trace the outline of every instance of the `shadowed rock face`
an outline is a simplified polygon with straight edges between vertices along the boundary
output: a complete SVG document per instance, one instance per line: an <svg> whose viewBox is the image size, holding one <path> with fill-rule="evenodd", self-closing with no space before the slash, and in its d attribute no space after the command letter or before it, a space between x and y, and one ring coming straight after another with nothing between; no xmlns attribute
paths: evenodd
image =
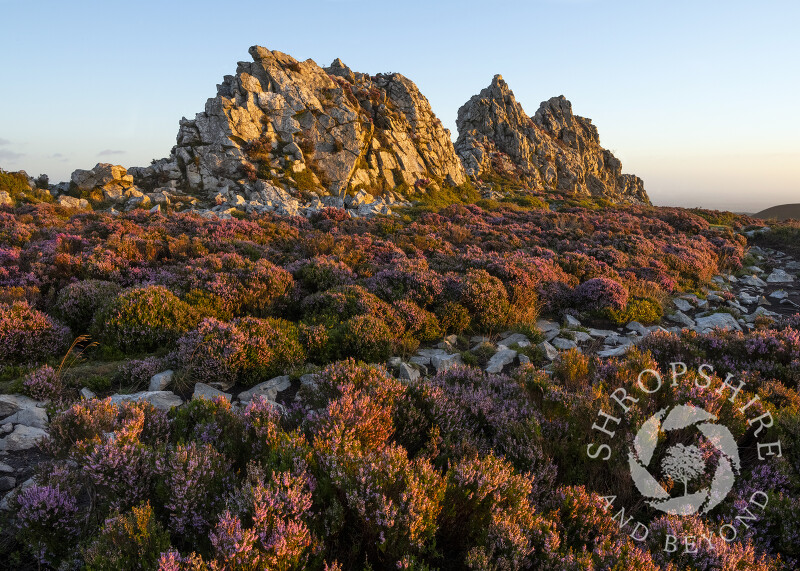
<svg viewBox="0 0 800 571"><path fill-rule="evenodd" d="M622 174L622 163L609 151L601 148L597 129L590 120L573 114L571 103L562 96L552 98L542 103L532 119L526 114L501 76L497 74L489 86L473 97L459 109L457 120L459 136L455 146L468 174L478 176L487 173L518 176L536 188L565 190L605 198L615 202L650 203L641 180L634 175Z"/></svg>
<svg viewBox="0 0 800 571"><path fill-rule="evenodd" d="M294 195L297 189L337 195L359 187L375 192L413 187L418 181L460 184L467 179L448 132L434 115L428 101L411 81L399 74L371 76L353 72L338 59L324 69L311 60L300 62L288 55L256 46L249 49L253 62L239 62L235 77L226 75L215 96L207 101L204 111L191 120L183 118L172 155L145 168L131 169L138 181L148 181L150 186L172 186L213 195L219 192L263 192L265 187L284 188Z"/></svg>

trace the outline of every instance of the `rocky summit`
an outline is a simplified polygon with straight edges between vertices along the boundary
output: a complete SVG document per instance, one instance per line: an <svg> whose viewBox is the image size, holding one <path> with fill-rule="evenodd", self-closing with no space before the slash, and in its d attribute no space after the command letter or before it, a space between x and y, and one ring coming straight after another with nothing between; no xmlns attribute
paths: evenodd
<svg viewBox="0 0 800 571"><path fill-rule="evenodd" d="M479 177L494 174L503 177L514 176L537 189L556 189L606 199L614 202L649 203L642 180L634 175L622 174L622 163L610 151L601 147L597 129L590 120L573 114L571 103L562 96L552 98L542 103L532 118L527 115L502 77L497 74L489 86L473 97L459 109L457 119L459 135L455 146L468 174Z"/></svg>
<svg viewBox="0 0 800 571"><path fill-rule="evenodd" d="M239 63L235 76L226 76L214 96L194 119L181 119L176 145L169 156L145 168L131 169L139 184L178 187L210 197L220 194L226 200L231 192L264 201L286 203L285 193L307 199L312 192L319 196L343 197L359 190L384 195L416 187L442 184L459 185L467 179L450 137L415 84L399 73L371 75L354 72L338 59L324 69L311 60L301 62L286 54L254 45L249 51L253 61Z"/></svg>

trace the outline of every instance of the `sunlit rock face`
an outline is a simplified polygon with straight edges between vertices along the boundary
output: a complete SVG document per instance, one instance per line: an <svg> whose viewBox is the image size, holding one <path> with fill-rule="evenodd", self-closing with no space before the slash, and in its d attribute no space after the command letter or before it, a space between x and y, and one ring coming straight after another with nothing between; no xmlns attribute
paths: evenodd
<svg viewBox="0 0 800 571"><path fill-rule="evenodd" d="M542 103L532 118L527 115L502 77L497 74L489 86L473 97L458 110L457 125L459 133L455 146L468 174L479 177L489 173L518 177L535 188L564 190L608 199L613 202L650 203L642 181L634 175L622 174L622 163L609 151L601 147L597 129L590 120L573 114L571 103L562 96L552 98Z"/></svg>
<svg viewBox="0 0 800 571"><path fill-rule="evenodd" d="M235 75L226 76L217 89L217 95L206 102L205 110L190 120L182 118L176 144L169 157L132 172L145 185L170 185L212 196L220 192L244 194L283 191L296 195L311 192L321 195L343 196L349 191L365 190L374 194L400 193L419 184L458 185L466 180L464 170L453 146L449 132L434 115L428 102L413 82L398 73L371 75L354 72L337 59L326 69L309 60L301 62L286 54L254 45L249 51L253 61L239 63Z"/></svg>

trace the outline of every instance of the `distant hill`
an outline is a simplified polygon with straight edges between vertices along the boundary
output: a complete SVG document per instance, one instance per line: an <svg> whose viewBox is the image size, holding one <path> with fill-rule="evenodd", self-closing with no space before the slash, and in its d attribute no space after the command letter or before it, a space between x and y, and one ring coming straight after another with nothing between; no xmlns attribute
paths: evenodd
<svg viewBox="0 0 800 571"><path fill-rule="evenodd" d="M785 204L783 205L774 206L752 215L756 218L765 219L774 219L782 220L791 219L800 220L800 204Z"/></svg>

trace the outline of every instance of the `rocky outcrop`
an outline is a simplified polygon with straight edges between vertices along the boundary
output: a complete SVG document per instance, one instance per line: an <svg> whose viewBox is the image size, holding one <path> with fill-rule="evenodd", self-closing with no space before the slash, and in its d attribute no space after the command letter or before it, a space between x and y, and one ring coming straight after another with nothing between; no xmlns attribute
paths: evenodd
<svg viewBox="0 0 800 571"><path fill-rule="evenodd" d="M527 115L502 77L497 74L489 86L473 97L458 110L457 125L459 133L455 146L468 174L478 177L491 173L518 178L536 189L554 189L605 198L614 202L650 203L641 180L634 175L622 174L622 163L609 151L601 147L597 129L590 120L573 114L571 103L562 96L544 101L532 118Z"/></svg>
<svg viewBox="0 0 800 571"><path fill-rule="evenodd" d="M240 62L235 75L226 76L217 89L217 95L206 102L205 110L192 119L181 119L176 145L170 156L143 168L129 169L139 185L147 187L179 188L209 198L219 195L226 201L237 200L254 201L263 206L288 203L283 193L306 200L328 195L341 197L360 189L375 194L405 194L412 189L435 184L459 185L467 179L448 132L433 113L429 103L410 80L399 74L370 75L353 72L338 59L324 69L311 60L301 62L285 54L256 46L249 49L253 62Z"/></svg>

